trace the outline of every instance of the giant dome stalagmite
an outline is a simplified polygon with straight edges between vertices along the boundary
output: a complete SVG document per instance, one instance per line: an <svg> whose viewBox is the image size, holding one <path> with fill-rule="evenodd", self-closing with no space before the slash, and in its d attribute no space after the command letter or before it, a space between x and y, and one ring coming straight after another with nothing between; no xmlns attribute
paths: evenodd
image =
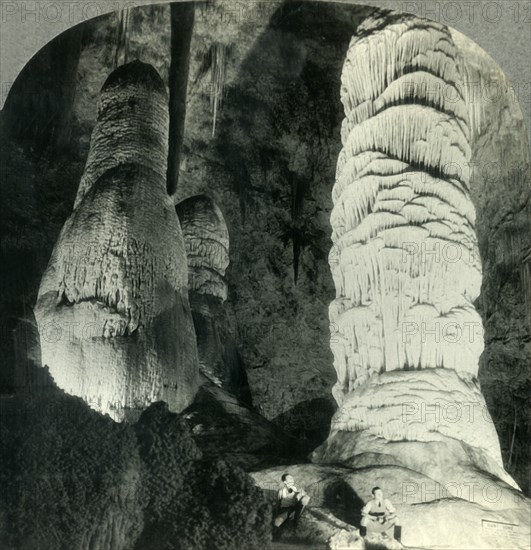
<svg viewBox="0 0 531 550"><path fill-rule="evenodd" d="M187 291L188 273L184 242L178 219L165 187L168 117L167 96L161 79L151 66L137 61L121 67L111 74L102 90L98 120L92 135L91 148L73 212L64 225L41 283L35 312L40 334L43 364L48 366L55 381L66 392L81 397L97 410L110 414L114 419L135 418L150 402L166 400L172 411L180 411L192 401L198 385L198 356Z"/></svg>

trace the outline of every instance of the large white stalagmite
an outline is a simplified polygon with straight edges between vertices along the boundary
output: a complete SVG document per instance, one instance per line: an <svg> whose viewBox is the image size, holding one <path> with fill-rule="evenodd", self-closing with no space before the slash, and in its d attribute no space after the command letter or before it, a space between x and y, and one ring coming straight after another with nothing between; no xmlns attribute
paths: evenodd
<svg viewBox="0 0 531 550"><path fill-rule="evenodd" d="M331 218L334 244L330 258L337 294L330 308L330 318L334 331L331 343L339 379L333 392L339 405L347 394L373 374L397 369L444 367L473 376L477 374L478 359L483 347L481 320L472 304L480 291L481 271L474 225L474 209L470 199L465 167L470 161L469 131L455 49L448 30L434 23L409 19L375 32L368 27L351 42L343 69L341 95L346 115L342 128L343 147L337 164L337 179L333 192L334 206Z"/></svg>
<svg viewBox="0 0 531 550"><path fill-rule="evenodd" d="M97 410L109 414L116 420L133 419L152 402L164 399L172 411L180 411L192 401L198 386L198 360L195 336L188 299L188 270L182 232L171 200L166 191L166 163L168 132L168 102L163 82L153 67L137 61L119 68L110 75L101 91L98 119L91 138L91 148L72 214L64 224L40 286L35 312L41 341L42 361L59 387L70 394L79 396Z"/></svg>
<svg viewBox="0 0 531 550"><path fill-rule="evenodd" d="M366 19L351 41L342 72L341 99L346 113L342 128L342 148L338 159L331 218L333 246L329 258L337 294L330 306L331 346L338 378L332 392L340 407L333 419L329 438L313 455L314 462L343 463L358 467L379 464L406 466L443 484L458 477L460 482L488 484L494 475L508 492L496 503L486 503L491 508L508 506L515 483L503 468L498 438L477 381L478 361L483 349L482 321L474 306L481 284L481 267L475 230L475 211L469 195L470 131L458 53L449 30L441 24L411 16L384 14Z"/></svg>

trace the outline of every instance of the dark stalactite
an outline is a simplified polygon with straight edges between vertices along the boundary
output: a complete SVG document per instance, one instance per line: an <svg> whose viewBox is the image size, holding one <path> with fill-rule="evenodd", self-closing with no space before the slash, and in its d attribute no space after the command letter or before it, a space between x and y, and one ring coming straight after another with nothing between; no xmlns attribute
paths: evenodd
<svg viewBox="0 0 531 550"><path fill-rule="evenodd" d="M167 178L167 190L170 195L176 191L178 183L181 151L184 134L187 90L189 69L190 47L195 15L195 4L191 2L171 4L171 60L169 78L169 106L170 110L169 141Z"/></svg>
<svg viewBox="0 0 531 550"><path fill-rule="evenodd" d="M114 68L116 68L120 65L128 63L128 33L130 14L130 10L127 8L120 11L118 15L117 28L117 41L114 62Z"/></svg>

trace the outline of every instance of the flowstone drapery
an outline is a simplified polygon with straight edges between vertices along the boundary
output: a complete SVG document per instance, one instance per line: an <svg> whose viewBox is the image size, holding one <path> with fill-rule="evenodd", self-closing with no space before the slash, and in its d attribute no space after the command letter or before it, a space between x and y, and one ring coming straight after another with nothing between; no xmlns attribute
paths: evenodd
<svg viewBox="0 0 531 550"><path fill-rule="evenodd" d="M136 61L119 68L109 76L101 92L98 119L92 135L91 148L72 214L65 222L42 280L35 310L42 350L42 364L48 366L57 385L68 393L81 397L95 409L109 414L116 420L135 417L153 401L165 400L172 411L180 411L192 401L198 386L198 357L187 289L188 271L183 237L173 204L166 191L166 162L168 131L168 109L166 92L160 75L149 65Z"/></svg>

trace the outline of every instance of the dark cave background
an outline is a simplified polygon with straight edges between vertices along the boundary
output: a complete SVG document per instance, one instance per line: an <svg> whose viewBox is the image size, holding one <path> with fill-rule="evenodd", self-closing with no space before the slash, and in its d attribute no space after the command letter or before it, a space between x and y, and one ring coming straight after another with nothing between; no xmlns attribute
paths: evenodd
<svg viewBox="0 0 531 550"><path fill-rule="evenodd" d="M331 192L340 145L340 128L344 112L339 98L341 68L351 35L372 9L344 5L289 2L285 4L257 4L251 16L241 19L220 5L197 3L191 47L185 132L175 202L200 192L213 198L223 211L230 237L229 295L227 305L232 320L230 328L245 366L256 410L311 449L326 437L335 405L330 390L335 378L329 346L328 306L335 293L329 267ZM99 90L114 66L117 48L126 48L128 58L151 63L168 83L170 56L170 7L166 5L132 9L126 38L119 36L119 14L110 14L75 27L53 40L32 58L13 86L0 117L1 228L0 307L0 380L3 396L11 396L26 384L25 350L32 346L21 326L30 322L41 276L63 223L69 217L87 156ZM479 379L500 438L506 469L529 495L529 372L531 341L529 325L531 238L527 133L513 98L508 91L484 107L485 122L472 145L475 165L472 174L472 197L477 210L477 229L484 270L483 288L477 306L485 325L485 348L480 367ZM498 163L496 171L487 168L489 163Z"/></svg>

